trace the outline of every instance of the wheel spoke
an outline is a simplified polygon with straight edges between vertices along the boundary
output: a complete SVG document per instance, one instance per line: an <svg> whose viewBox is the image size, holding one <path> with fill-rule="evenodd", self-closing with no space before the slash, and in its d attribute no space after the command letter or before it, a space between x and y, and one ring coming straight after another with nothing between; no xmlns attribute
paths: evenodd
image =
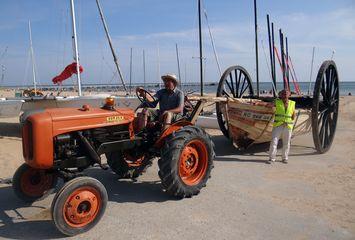
<svg viewBox="0 0 355 240"><path fill-rule="evenodd" d="M226 95L228 96L226 97L230 97L230 95L224 90L223 90L223 94Z"/></svg>
<svg viewBox="0 0 355 240"><path fill-rule="evenodd" d="M233 95L235 98L235 92L237 92L237 89L234 88L234 86L232 72L229 73L230 82L232 89Z"/></svg>
<svg viewBox="0 0 355 240"><path fill-rule="evenodd" d="M324 113L328 110L326 109L324 110L319 113L318 114L318 126L319 126L322 119L324 115Z"/></svg>
<svg viewBox="0 0 355 240"><path fill-rule="evenodd" d="M237 69L233 72L235 72L236 83L236 87L237 93L239 88L240 83L240 79L238 77L238 71ZM240 72L239 75L240 77L241 72L240 70L239 72Z"/></svg>
<svg viewBox="0 0 355 240"><path fill-rule="evenodd" d="M328 114L326 114L323 116L324 120L324 125L323 132L324 130L323 139L323 147L325 147L327 139L328 139Z"/></svg>
<svg viewBox="0 0 355 240"><path fill-rule="evenodd" d="M320 129L320 133L324 131L324 129L325 125L324 127L325 120L325 116L327 115L323 114L319 120L320 120L319 123L321 125Z"/></svg>
<svg viewBox="0 0 355 240"><path fill-rule="evenodd" d="M330 88L331 72L331 68L328 68L326 71L326 94L328 100L330 96Z"/></svg>
<svg viewBox="0 0 355 240"><path fill-rule="evenodd" d="M233 97L235 97L234 94L234 92L227 79L225 79L225 82L230 90L230 91L233 95Z"/></svg>
<svg viewBox="0 0 355 240"><path fill-rule="evenodd" d="M330 127L329 114L327 115L327 119L325 131L325 143L324 147L327 147L329 143L329 138L330 134L329 136L330 131Z"/></svg>
<svg viewBox="0 0 355 240"><path fill-rule="evenodd" d="M329 95L331 99L332 97L333 90L335 86L336 71L333 69L332 71L330 84L330 88Z"/></svg>
<svg viewBox="0 0 355 240"><path fill-rule="evenodd" d="M250 84L248 81L247 84L243 90L241 94L242 97L244 93L248 88Z"/></svg>
<svg viewBox="0 0 355 240"><path fill-rule="evenodd" d="M246 76L244 75L243 81L240 93L241 94L237 97L241 97L242 95L242 89L244 89L244 87L246 80Z"/></svg>
<svg viewBox="0 0 355 240"><path fill-rule="evenodd" d="M331 99L333 99L337 96L335 96L338 91L338 86L337 83L334 87L332 92Z"/></svg>
<svg viewBox="0 0 355 240"><path fill-rule="evenodd" d="M322 146L323 144L323 137L324 133L323 128L323 123L322 126L320 129L319 134L319 139Z"/></svg>
<svg viewBox="0 0 355 240"><path fill-rule="evenodd" d="M242 72L243 71L239 70L238 83L238 89L239 87L241 78Z"/></svg>

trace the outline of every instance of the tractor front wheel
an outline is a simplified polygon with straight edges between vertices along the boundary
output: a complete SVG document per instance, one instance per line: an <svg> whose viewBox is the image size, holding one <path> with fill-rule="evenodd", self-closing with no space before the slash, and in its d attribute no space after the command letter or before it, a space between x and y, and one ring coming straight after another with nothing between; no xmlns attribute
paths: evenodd
<svg viewBox="0 0 355 240"><path fill-rule="evenodd" d="M108 199L107 191L103 185L96 179L89 177L78 177L67 182L54 198L51 208L52 215L55 225L59 231L68 236L73 236L88 231L96 225L102 217L105 211Z"/></svg>
<svg viewBox="0 0 355 240"><path fill-rule="evenodd" d="M203 187L205 187L210 175L213 165L214 152L212 140L204 130L195 126L187 126L169 136L164 147L161 149L161 158L158 162L159 168L159 174L164 190L171 195L182 198L187 197L191 197L198 194Z"/></svg>
<svg viewBox="0 0 355 240"><path fill-rule="evenodd" d="M26 202L30 203L44 198L54 191L58 178L56 174L48 172L45 170L35 169L24 163L17 169L13 177L12 184L14 192L20 199Z"/></svg>

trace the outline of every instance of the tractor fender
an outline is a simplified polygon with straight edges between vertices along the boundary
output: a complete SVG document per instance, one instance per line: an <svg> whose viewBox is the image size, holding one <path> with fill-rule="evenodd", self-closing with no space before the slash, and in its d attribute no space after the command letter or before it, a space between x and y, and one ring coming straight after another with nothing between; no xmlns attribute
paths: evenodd
<svg viewBox="0 0 355 240"><path fill-rule="evenodd" d="M189 126L194 125L191 122L187 121L178 121L180 122L173 123L170 127L163 131L161 135L154 145L154 147L158 148L162 147L164 143L166 138L172 134L172 133L177 131L186 126Z"/></svg>

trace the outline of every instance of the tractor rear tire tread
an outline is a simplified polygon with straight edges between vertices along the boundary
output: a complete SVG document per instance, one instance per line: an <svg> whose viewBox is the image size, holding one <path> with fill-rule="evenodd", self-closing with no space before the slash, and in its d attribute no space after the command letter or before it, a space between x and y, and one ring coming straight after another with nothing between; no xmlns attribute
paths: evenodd
<svg viewBox="0 0 355 240"><path fill-rule="evenodd" d="M209 135L202 129L198 127L194 126L187 126L175 132L167 139L165 144L161 151L161 157L158 161L159 168L159 172L158 174L161 179L162 187L167 193L173 196L180 198L188 198L193 196L199 194L201 189L206 186L206 181L210 178L210 174L213 167L213 160L215 156L214 149L214 145ZM182 151L184 146L190 141L195 139L198 139L203 141L206 145L208 153L208 158L207 169L205 175L201 181L195 185L191 186L186 185L181 179L178 172L179 170L178 168L181 151Z"/></svg>

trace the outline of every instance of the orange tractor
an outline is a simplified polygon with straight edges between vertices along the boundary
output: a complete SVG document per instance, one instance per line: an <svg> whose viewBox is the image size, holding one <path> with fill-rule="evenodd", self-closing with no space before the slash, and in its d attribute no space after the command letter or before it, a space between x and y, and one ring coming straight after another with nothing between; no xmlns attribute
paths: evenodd
<svg viewBox="0 0 355 240"><path fill-rule="evenodd" d="M147 167L151 165L152 159L158 158L159 174L162 187L167 193L179 198L191 197L198 194L205 185L210 176L214 155L213 144L208 134L202 129L193 125L202 109L204 103L198 102L192 111L186 113L182 119L174 123L163 132L159 123L155 124L142 130L137 129L137 118L135 113L132 109L115 108L113 98L108 98L103 108L91 108L85 104L81 109L71 108L64 108L48 109L22 117L22 136L24 164L18 168L13 177L13 188L16 195L21 199L27 202L32 202L48 196L56 186L58 178L62 178L66 184L55 194L51 208L52 217L57 229L66 235L71 236L85 232L95 226L104 214L108 199L105 187L96 179L86 176L82 171L96 165L107 171L108 167L121 178L135 178L144 172ZM141 107L149 105L148 97L141 97ZM101 157L105 153L108 165L101 163Z"/></svg>

